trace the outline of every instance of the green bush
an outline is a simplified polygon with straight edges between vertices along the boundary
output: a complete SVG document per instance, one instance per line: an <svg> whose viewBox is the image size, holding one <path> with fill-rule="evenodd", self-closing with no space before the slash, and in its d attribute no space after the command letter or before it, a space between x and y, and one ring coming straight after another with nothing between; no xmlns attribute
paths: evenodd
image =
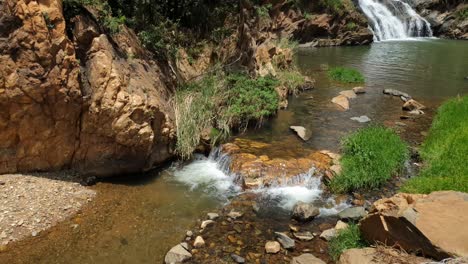
<svg viewBox="0 0 468 264"><path fill-rule="evenodd" d="M342 14L344 9L344 6L342 0L320 0L319 2L321 6L329 12L338 14Z"/></svg>
<svg viewBox="0 0 468 264"><path fill-rule="evenodd" d="M333 80L344 83L361 83L365 82L365 80L363 76L358 70L350 68L340 67L333 67L335 68L331 68L328 72L328 76Z"/></svg>
<svg viewBox="0 0 468 264"><path fill-rule="evenodd" d="M396 173L402 166L408 157L408 150L406 144L392 130L378 126L371 126L360 130L354 133L343 140L343 156L341 160L342 169L342 173L334 177L331 182L330 186L334 192L347 192L362 189L372 189L380 186L392 177L392 174Z"/></svg>
<svg viewBox="0 0 468 264"><path fill-rule="evenodd" d="M338 260L340 256L345 250L355 248L362 248L367 246L367 244L362 237L359 229L358 225L352 224L347 228L339 231L336 237L332 238L329 244L329 253L333 260L336 261Z"/></svg>
<svg viewBox="0 0 468 264"><path fill-rule="evenodd" d="M303 85L305 81L305 77L299 72L297 70L291 69L289 70L278 70L276 78L279 80L280 84L287 88L290 93L296 94L299 92L298 89L301 85Z"/></svg>
<svg viewBox="0 0 468 264"><path fill-rule="evenodd" d="M467 164L468 150L468 96L451 100L443 104L439 109L428 136L423 144L420 152L425 164L419 176L411 179L401 188L401 192L416 193L429 193L434 191L447 190L452 190L464 192L468 192L468 168Z"/></svg>

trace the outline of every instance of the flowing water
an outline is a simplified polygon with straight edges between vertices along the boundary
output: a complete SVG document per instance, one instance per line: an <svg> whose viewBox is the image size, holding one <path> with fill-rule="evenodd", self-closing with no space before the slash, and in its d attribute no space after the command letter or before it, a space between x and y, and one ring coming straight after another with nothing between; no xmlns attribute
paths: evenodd
<svg viewBox="0 0 468 264"><path fill-rule="evenodd" d="M399 40L417 37L432 37L432 32L430 24L413 10L410 5L402 1L398 0L359 0L359 6L367 17L374 33L374 41L393 40Z"/></svg>
<svg viewBox="0 0 468 264"><path fill-rule="evenodd" d="M298 63L303 73L317 79L316 89L291 98L289 108L281 111L261 128L239 136L270 144L261 151L272 157L300 157L309 150L328 149L338 151L340 137L366 125L350 120L354 116L367 115L375 122L398 128L412 145L420 142L421 132L427 130L435 107L447 98L468 93L468 81L464 80L468 73L468 46L466 42L435 40L420 41L388 42L361 47L341 47L301 50L298 54ZM115 180L99 183L93 187L98 193L97 198L77 215L37 237L26 240L5 249L0 254L0 263L162 263L166 251L181 240L186 230L193 228L206 212L214 211L240 193L235 177L231 176L227 167L229 157L214 153L208 158L197 156L194 161L184 164L176 164L160 172L132 176L127 180ZM264 224L273 227L289 217L288 210L298 200L318 202L322 207L321 215L331 215L347 204L337 204L328 197L323 197L320 180L310 174L301 176L306 184L293 184L258 189L253 192L260 196L259 201L265 209L260 216ZM343 90L353 87L330 82L326 76L326 69L333 66L347 66L359 69L366 78L367 93L352 100L350 111L342 112L329 100ZM417 119L400 120L402 102L398 98L382 95L382 88L397 89L408 93L429 107L427 114ZM312 140L303 143L289 129L289 125L302 125L312 131Z"/></svg>

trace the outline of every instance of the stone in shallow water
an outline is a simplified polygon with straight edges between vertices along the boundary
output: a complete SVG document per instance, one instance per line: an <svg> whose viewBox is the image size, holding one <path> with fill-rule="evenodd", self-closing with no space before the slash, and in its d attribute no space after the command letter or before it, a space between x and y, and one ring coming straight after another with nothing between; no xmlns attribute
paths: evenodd
<svg viewBox="0 0 468 264"><path fill-rule="evenodd" d="M339 94L344 96L348 98L349 99L353 99L357 97L355 92L352 90L344 90L346 91L341 91Z"/></svg>
<svg viewBox="0 0 468 264"><path fill-rule="evenodd" d="M413 99L406 101L402 108L404 110L409 111L418 110L422 110L426 108L424 105Z"/></svg>
<svg viewBox="0 0 468 264"><path fill-rule="evenodd" d="M383 92L385 94L391 95L399 97L404 97L409 99L413 98L408 94L397 90L391 89L384 89Z"/></svg>
<svg viewBox="0 0 468 264"><path fill-rule="evenodd" d="M275 232L276 239L277 239L282 246L283 248L288 249L293 249L295 246L295 241L288 236L284 233L280 232Z"/></svg>
<svg viewBox="0 0 468 264"><path fill-rule="evenodd" d="M310 221L320 214L320 213L319 209L312 205L313 204L305 203L300 201L295 204L293 208L292 214L292 218L298 221L305 222Z"/></svg>
<svg viewBox="0 0 468 264"><path fill-rule="evenodd" d="M325 262L320 259L309 253L306 253L292 259L291 264L326 264Z"/></svg>
<svg viewBox="0 0 468 264"><path fill-rule="evenodd" d="M295 237L300 240L305 241L309 241L313 239L314 238L313 234L308 231L306 232L297 232L293 233L294 237Z"/></svg>
<svg viewBox="0 0 468 264"><path fill-rule="evenodd" d="M265 245L265 249L266 253L271 254L275 254L279 252L281 248L280 243L276 241L267 241Z"/></svg>
<svg viewBox="0 0 468 264"><path fill-rule="evenodd" d="M332 228L330 229L325 230L321 233L320 238L326 239L324 240L329 241L337 235L337 232L335 228Z"/></svg>
<svg viewBox="0 0 468 264"><path fill-rule="evenodd" d="M191 253L186 250L181 244L179 244L175 246L166 254L165 259L165 263L168 264L175 264L182 263L188 260L192 257Z"/></svg>
<svg viewBox="0 0 468 264"><path fill-rule="evenodd" d="M366 93L366 88L364 87L355 87L351 90L353 90L355 94L362 94Z"/></svg>
<svg viewBox="0 0 468 264"><path fill-rule="evenodd" d="M231 258L237 263L245 263L245 258L242 257L233 253L232 255L231 253Z"/></svg>
<svg viewBox="0 0 468 264"><path fill-rule="evenodd" d="M215 223L213 220L206 220L202 222L200 227L201 229L205 229L206 227Z"/></svg>
<svg viewBox="0 0 468 264"><path fill-rule="evenodd" d="M219 214L215 213L208 213L207 216L209 220L215 220L219 218Z"/></svg>
<svg viewBox="0 0 468 264"><path fill-rule="evenodd" d="M311 138L311 133L305 128L301 126L290 126L290 129L296 132L296 133L302 140L307 141Z"/></svg>
<svg viewBox="0 0 468 264"><path fill-rule="evenodd" d="M345 110L349 110L349 101L347 97L342 95L338 95L340 96L335 97L332 99L332 103L336 104L343 108Z"/></svg>
<svg viewBox="0 0 468 264"><path fill-rule="evenodd" d="M349 220L356 221L360 219L365 216L366 216L366 212L364 207L353 207L342 210L338 215L341 220Z"/></svg>
<svg viewBox="0 0 468 264"><path fill-rule="evenodd" d="M357 117L353 117L350 119L358 122L361 123L366 123L371 121L372 120L368 117L364 115L363 116Z"/></svg>
<svg viewBox="0 0 468 264"><path fill-rule="evenodd" d="M204 240L201 236L197 236L194 242L194 247L197 248L203 247L205 245L205 241Z"/></svg>

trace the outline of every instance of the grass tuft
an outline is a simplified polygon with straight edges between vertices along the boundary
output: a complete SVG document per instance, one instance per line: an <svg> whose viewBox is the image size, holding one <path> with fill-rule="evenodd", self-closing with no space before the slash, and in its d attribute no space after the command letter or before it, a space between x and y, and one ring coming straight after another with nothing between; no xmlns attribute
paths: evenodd
<svg viewBox="0 0 468 264"><path fill-rule="evenodd" d="M434 191L449 190L468 192L468 168L467 164L468 150L468 96L453 99L443 104L439 109L428 136L423 144L420 152L425 165L419 176L411 179L401 188L401 192L416 193L429 193Z"/></svg>
<svg viewBox="0 0 468 264"><path fill-rule="evenodd" d="M328 75L332 80L343 83L362 83L366 82L364 77L358 70L350 68L340 67L333 67L335 68L331 68L328 72Z"/></svg>
<svg viewBox="0 0 468 264"><path fill-rule="evenodd" d="M345 250L355 248L362 248L367 246L367 244L362 237L359 228L357 224L351 224L348 228L338 231L338 235L332 239L329 243L329 253L333 260L336 261L338 260L340 256Z"/></svg>
<svg viewBox="0 0 468 264"><path fill-rule="evenodd" d="M408 150L407 146L394 131L380 126L371 126L362 129L345 138L342 143L343 147L343 156L341 160L342 169L342 173L334 177L331 182L330 186L334 192L340 193L363 189L371 189L378 188L387 181L401 168L408 156Z"/></svg>

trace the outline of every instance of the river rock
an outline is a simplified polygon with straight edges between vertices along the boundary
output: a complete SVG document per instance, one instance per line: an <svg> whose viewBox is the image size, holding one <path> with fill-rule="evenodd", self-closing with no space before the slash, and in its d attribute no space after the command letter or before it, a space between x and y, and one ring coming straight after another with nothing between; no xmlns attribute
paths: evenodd
<svg viewBox="0 0 468 264"><path fill-rule="evenodd" d="M245 258L242 257L236 254L232 253L231 256L232 259L237 263L245 263Z"/></svg>
<svg viewBox="0 0 468 264"><path fill-rule="evenodd" d="M276 241L267 241L265 245L265 249L266 253L271 254L275 254L279 252L281 248L280 243Z"/></svg>
<svg viewBox="0 0 468 264"><path fill-rule="evenodd" d="M355 99L357 97L355 92L352 90L344 90L346 91L341 91L339 94L344 96L349 99Z"/></svg>
<svg viewBox="0 0 468 264"><path fill-rule="evenodd" d="M193 232L189 230L189 231L186 232L186 236L188 237L192 237L193 236Z"/></svg>
<svg viewBox="0 0 468 264"><path fill-rule="evenodd" d="M403 100L406 101L412 98L409 94L396 90L392 89L384 89L383 92L385 94L391 95L393 96L402 97L406 99L407 100Z"/></svg>
<svg viewBox="0 0 468 264"><path fill-rule="evenodd" d="M215 222L212 220L206 220L202 222L200 228L203 229L204 229L209 226L214 224Z"/></svg>
<svg viewBox="0 0 468 264"><path fill-rule="evenodd" d="M275 232L275 236L278 241L282 246L285 249L293 249L295 246L295 241L289 237L289 236L284 233L280 232Z"/></svg>
<svg viewBox="0 0 468 264"><path fill-rule="evenodd" d="M348 220L355 221L359 220L366 215L366 212L364 207L352 207L342 210L338 215L341 220Z"/></svg>
<svg viewBox="0 0 468 264"><path fill-rule="evenodd" d="M243 216L243 213L235 211L236 210L232 210L228 213L228 217L232 218L230 219L234 219L234 220L239 218Z"/></svg>
<svg viewBox="0 0 468 264"><path fill-rule="evenodd" d="M185 249L181 244L179 244L175 246L166 254L165 259L165 264L177 264L182 263L188 260L192 257L192 254Z"/></svg>
<svg viewBox="0 0 468 264"><path fill-rule="evenodd" d="M349 226L348 224L340 220L339 220L336 225L335 228L337 230L342 230L348 228Z"/></svg>
<svg viewBox="0 0 468 264"><path fill-rule="evenodd" d="M208 213L207 216L209 220L215 220L219 218L219 214L217 213Z"/></svg>
<svg viewBox="0 0 468 264"><path fill-rule="evenodd" d="M425 113L424 111L420 110L413 110L409 112L409 114L414 115L424 115Z"/></svg>
<svg viewBox="0 0 468 264"><path fill-rule="evenodd" d="M311 138L311 132L305 128L301 126L291 126L290 129L294 131L302 140L307 141Z"/></svg>
<svg viewBox="0 0 468 264"><path fill-rule="evenodd" d="M331 228L326 230L325 230L321 233L320 238L322 238L326 240L327 241L329 241L337 235L337 230L335 228Z"/></svg>
<svg viewBox="0 0 468 264"><path fill-rule="evenodd" d="M305 222L310 221L320 214L320 210L311 204L309 203L305 203L300 201L295 204L293 208L292 214L292 218L298 221Z"/></svg>
<svg viewBox="0 0 468 264"><path fill-rule="evenodd" d="M332 103L336 104L345 110L349 110L349 101L347 97L343 95L338 95L340 96L337 96L332 99Z"/></svg>
<svg viewBox="0 0 468 264"><path fill-rule="evenodd" d="M306 253L292 259L291 264L326 264L326 262L322 261L322 260L309 253Z"/></svg>
<svg viewBox="0 0 468 264"><path fill-rule="evenodd" d="M414 264L433 263L432 260L428 259L407 254L390 248L382 247L374 248L348 249L342 253L339 259L338 264L393 264L397 263Z"/></svg>
<svg viewBox="0 0 468 264"><path fill-rule="evenodd" d="M428 195L398 193L390 198L381 199L375 202L372 209L368 215L360 221L360 228L363 236L366 240L379 242L390 246L397 245L407 252L417 252L439 260L453 256L468 257L468 227L465 223L468 223L468 194L454 191L443 191L441 192L434 192Z"/></svg>
<svg viewBox="0 0 468 264"><path fill-rule="evenodd" d="M424 110L426 107L422 104L413 99L411 99L404 103L403 107L403 110L407 111L420 110Z"/></svg>
<svg viewBox="0 0 468 264"><path fill-rule="evenodd" d="M203 238L204 237L198 236L195 239L194 244L193 244L195 248L200 248L204 246L205 246L205 242Z"/></svg>
<svg viewBox="0 0 468 264"><path fill-rule="evenodd" d="M356 121L360 123L366 123L371 121L372 120L368 117L364 115L359 117L353 117L349 119Z"/></svg>
<svg viewBox="0 0 468 264"><path fill-rule="evenodd" d="M302 241L309 241L313 239L314 237L312 233L308 231L306 232L295 232L293 233L294 237L296 237L298 239Z"/></svg>
<svg viewBox="0 0 468 264"><path fill-rule="evenodd" d="M366 88L364 87L355 87L352 89L355 94L362 94L366 93Z"/></svg>

